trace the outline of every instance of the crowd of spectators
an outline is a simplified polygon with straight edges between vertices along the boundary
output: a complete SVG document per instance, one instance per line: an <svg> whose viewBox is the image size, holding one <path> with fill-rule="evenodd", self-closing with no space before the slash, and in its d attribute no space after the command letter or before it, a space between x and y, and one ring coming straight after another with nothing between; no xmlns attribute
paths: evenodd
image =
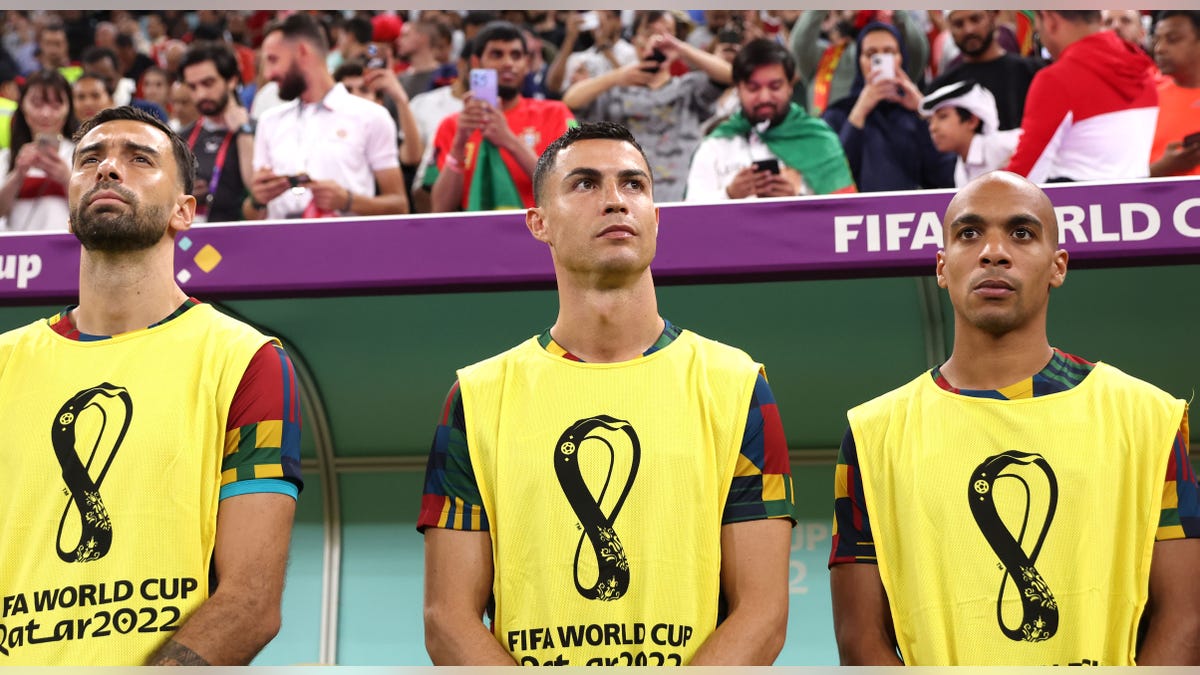
<svg viewBox="0 0 1200 675"><path fill-rule="evenodd" d="M274 10L5 10L0 41L0 230L66 229L65 191L75 127L106 106L133 105L167 121L193 149L198 159L198 220L282 219L521 208L533 205L531 177L538 154L575 121L614 121L627 126L647 152L658 202L741 199L849 192L953 187L987 171L1006 168L1041 182L1200 175L1200 12L1119 10L708 10L296 11Z"/></svg>

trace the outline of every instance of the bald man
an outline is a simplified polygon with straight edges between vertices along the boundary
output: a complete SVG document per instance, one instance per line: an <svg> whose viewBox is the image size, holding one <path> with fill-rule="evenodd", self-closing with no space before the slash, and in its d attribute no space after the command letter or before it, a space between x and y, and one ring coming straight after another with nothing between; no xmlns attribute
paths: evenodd
<svg viewBox="0 0 1200 675"><path fill-rule="evenodd" d="M1102 362L1092 362L1050 346L1046 327L1049 298L1067 277L1068 253L1060 248L1054 208L1044 192L1016 174L992 172L966 185L951 202L944 217L944 249L936 254L936 275L954 307L955 338L950 359L901 387L851 410L835 476L835 536L830 561L835 632L843 665L1068 665L1197 664L1200 595L1187 580L1200 562L1200 523L1196 482L1187 457L1187 404Z"/></svg>

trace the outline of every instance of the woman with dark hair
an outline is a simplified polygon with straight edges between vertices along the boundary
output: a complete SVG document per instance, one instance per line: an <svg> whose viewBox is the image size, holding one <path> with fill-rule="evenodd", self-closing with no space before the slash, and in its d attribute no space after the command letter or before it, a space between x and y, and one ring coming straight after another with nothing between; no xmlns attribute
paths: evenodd
<svg viewBox="0 0 1200 675"><path fill-rule="evenodd" d="M954 153L941 153L933 146L927 124L917 111L923 97L904 69L907 57L906 48L898 30L892 25L874 22L863 27L857 38L858 69L849 94L831 105L821 116L838 134L858 188L862 192L952 187L955 162Z"/></svg>
<svg viewBox="0 0 1200 675"><path fill-rule="evenodd" d="M0 230L66 230L68 221L67 188L74 145L71 138L78 126L73 113L71 88L66 79L56 70L41 70L30 75L22 89L18 107L12 116L11 129L11 146L0 151L0 175L4 183L0 186L0 217L7 219Z"/></svg>

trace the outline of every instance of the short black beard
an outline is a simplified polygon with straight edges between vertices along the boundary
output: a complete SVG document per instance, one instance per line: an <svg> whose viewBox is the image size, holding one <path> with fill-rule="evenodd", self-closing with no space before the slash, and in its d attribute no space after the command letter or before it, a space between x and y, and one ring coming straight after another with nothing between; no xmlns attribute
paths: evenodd
<svg viewBox="0 0 1200 675"><path fill-rule="evenodd" d="M966 56L974 58L986 53L994 41L995 29L983 36L981 46L976 50L969 51L960 47L960 51Z"/></svg>
<svg viewBox="0 0 1200 675"><path fill-rule="evenodd" d="M167 232L168 210L162 206L142 206L140 200L124 189L111 184L100 184L83 196L71 214L72 231L83 247L89 251L111 253L125 253L145 250L160 242ZM103 190L109 190L119 193L126 201L131 213L87 212L91 195Z"/></svg>
<svg viewBox="0 0 1200 675"><path fill-rule="evenodd" d="M498 85L497 90L498 98L507 102L511 101L517 97L520 93L520 89L508 86Z"/></svg>
<svg viewBox="0 0 1200 675"><path fill-rule="evenodd" d="M282 100L287 101L292 101L299 97L307 88L307 84L302 74L297 67L293 64L279 84L279 95Z"/></svg>
<svg viewBox="0 0 1200 675"><path fill-rule="evenodd" d="M202 102L197 102L197 110L202 114L206 116L212 117L220 115L224 112L229 103L230 97L229 92L226 90L216 102L215 109L211 112L205 110L202 106Z"/></svg>

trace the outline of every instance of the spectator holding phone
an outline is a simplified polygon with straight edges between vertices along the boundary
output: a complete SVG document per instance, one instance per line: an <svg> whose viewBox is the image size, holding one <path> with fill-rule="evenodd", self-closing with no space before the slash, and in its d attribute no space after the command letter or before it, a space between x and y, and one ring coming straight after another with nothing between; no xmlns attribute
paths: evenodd
<svg viewBox="0 0 1200 675"><path fill-rule="evenodd" d="M940 152L933 146L926 123L917 111L923 97L904 69L907 55L899 31L889 24L874 22L865 26L858 35L857 48L859 67L849 95L833 103L823 115L823 119L837 132L859 190L865 192L949 187L953 184L954 154Z"/></svg>
<svg viewBox="0 0 1200 675"><path fill-rule="evenodd" d="M686 201L702 201L852 192L855 186L838 138L823 120L808 115L802 106L792 101L795 58L787 48L770 39L757 39L746 44L733 59L732 72L741 108L702 141L693 158L687 184Z"/></svg>
<svg viewBox="0 0 1200 675"><path fill-rule="evenodd" d="M296 13L268 27L262 46L265 77L278 84L279 94L287 103L269 110L258 120L253 153L255 169L245 207L255 217L285 218L324 217L349 214L376 215L407 213L409 209L398 158L396 125L382 106L350 94L343 85L335 83L326 66L328 46L323 28L307 13Z"/></svg>
<svg viewBox="0 0 1200 675"><path fill-rule="evenodd" d="M27 78L22 89L18 107L11 119L11 146L0 150L0 176L4 176L0 191L0 231L66 230L69 216L66 191L71 171L70 163L74 145L70 139L78 125L73 113L71 88L64 76L57 69L36 71Z"/></svg>
<svg viewBox="0 0 1200 675"><path fill-rule="evenodd" d="M562 101L584 120L614 122L627 127L645 151L653 173L656 202L682 201L684 195L690 159L703 138L703 123L713 115L717 101L732 82L732 65L718 56L699 49L675 37L675 20L669 11L649 10L638 12L635 22L634 45L642 60L569 86ZM682 57L698 70L680 76L671 75L672 66Z"/></svg>
<svg viewBox="0 0 1200 675"><path fill-rule="evenodd" d="M1154 31L1153 52L1156 63L1165 77L1158 85L1159 113L1151 154L1150 176L1200 175L1200 10L1166 10L1159 14Z"/></svg>
<svg viewBox="0 0 1200 675"><path fill-rule="evenodd" d="M539 154L576 122L570 112L561 102L526 98L519 93L529 67L528 47L521 30L509 22L497 21L486 24L472 42L470 89L461 112L449 114L439 125L434 137L434 157L423 178L426 183L432 181L431 205L434 212L474 211L533 207L532 177Z"/></svg>

